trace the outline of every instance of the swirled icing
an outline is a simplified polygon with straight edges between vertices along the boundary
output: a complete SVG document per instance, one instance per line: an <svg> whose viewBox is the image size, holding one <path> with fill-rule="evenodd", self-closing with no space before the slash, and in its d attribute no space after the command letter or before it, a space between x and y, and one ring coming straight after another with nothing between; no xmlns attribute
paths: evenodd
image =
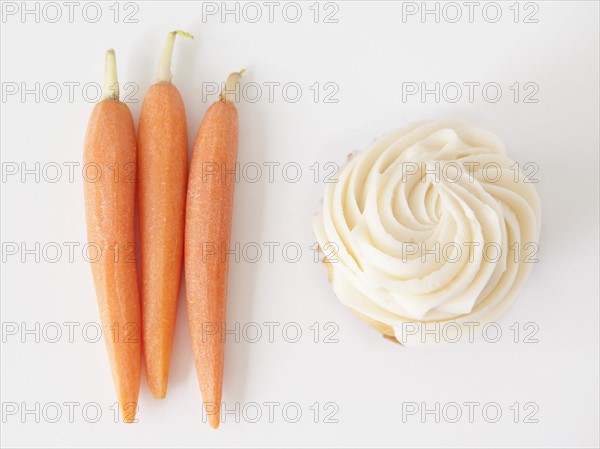
<svg viewBox="0 0 600 449"><path fill-rule="evenodd" d="M337 172L337 182L326 184L322 212L315 217L314 228L319 244L325 254L334 291L341 302L404 344L417 344L434 341L421 335L407 335L407 323L451 323L460 327L482 325L493 321L509 307L531 271L537 248L540 225L539 199L533 185L506 154L500 139L487 129L458 122L435 121L415 123L379 139L369 148L350 158Z"/></svg>

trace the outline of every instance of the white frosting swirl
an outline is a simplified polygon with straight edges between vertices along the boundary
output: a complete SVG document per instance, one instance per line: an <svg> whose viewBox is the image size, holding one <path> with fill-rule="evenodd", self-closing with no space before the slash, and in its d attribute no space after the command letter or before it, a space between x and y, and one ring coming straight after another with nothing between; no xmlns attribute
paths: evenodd
<svg viewBox="0 0 600 449"><path fill-rule="evenodd" d="M460 332L462 337L472 336L473 329L494 320L509 307L530 272L537 250L540 221L539 200L533 185L507 156L499 138L483 128L455 122L419 122L381 138L368 149L351 158L337 173L337 182L326 185L322 212L315 217L314 229L329 266L334 292L344 304L368 319L392 331L398 341L409 345L434 342L439 336L414 333L414 323L452 323L452 340Z"/></svg>

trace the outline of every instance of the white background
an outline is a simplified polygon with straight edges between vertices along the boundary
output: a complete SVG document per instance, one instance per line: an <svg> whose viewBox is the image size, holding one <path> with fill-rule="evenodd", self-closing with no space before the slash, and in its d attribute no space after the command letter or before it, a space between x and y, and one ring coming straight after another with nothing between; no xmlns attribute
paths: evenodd
<svg viewBox="0 0 600 449"><path fill-rule="evenodd" d="M496 23L486 21L480 3L470 24L466 5L458 23L403 15L402 3L337 3L336 23L324 23L324 14L335 9L321 5L318 24L308 2L301 6L303 16L296 24L285 20L280 3L270 24L267 6L261 3L263 19L251 24L255 9L239 17L204 16L200 2L141 2L137 12L121 5L117 24L109 3L101 5L103 17L95 24L84 19L80 2L70 24L66 5L57 24L31 16L3 15L1 52L3 92L10 82L29 89L55 82L62 86L62 97L53 104L54 90L47 90L37 102L33 95L3 97L1 127L2 162L36 164L80 162L86 124L93 105L82 96L81 85L102 80L105 49L115 47L121 83L136 82L140 88L129 105L136 120L144 93L152 82L166 31L179 28L195 34L196 40L177 40L173 64L174 80L186 103L190 141L213 97L202 99L203 83L221 82L229 72L246 67L245 81L264 87L260 101L240 103L240 163L297 162L304 172L298 183L285 182L279 168L270 184L264 171L261 181L236 185L233 240L241 242L297 242L304 251L298 263L287 263L277 250L274 263L241 261L231 265L228 322L281 322L272 344L265 334L258 343L228 341L223 399L229 408L250 403L280 402L271 424L262 405L263 417L257 424L230 416L217 432L202 422L201 399L195 375L182 293L167 398L153 401L142 378L137 425L115 424L111 408L115 396L103 342L86 343L78 326L72 344L65 333L56 344L2 333L2 402L32 408L36 404L80 402L71 424L66 405L59 423L35 422L35 415L3 415L2 442L3 446L57 447L360 446L534 446L539 447L598 446L598 169L599 135L598 2L539 2L532 6L519 5L520 16L517 24L510 3L501 3L502 18ZM343 162L349 152L366 147L374 138L411 121L429 118L457 118L482 124L497 132L515 161L539 163L537 178L543 214L539 261L514 307L502 320L503 338L498 342L448 346L432 351L406 350L383 339L338 303L326 278L326 268L314 262L312 216L319 209L324 184L313 180L312 163ZM12 176L2 180L2 242L63 244L63 254L58 263L6 255L2 268L2 323L94 323L98 318L90 268L80 255L85 236L81 170L70 183L65 165L58 183ZM493 104L477 89L472 103L465 97L456 103L415 95L402 102L402 83L494 82L502 86L502 98ZM457 423L402 415L402 402L419 404L479 402L472 424L466 415ZM270 103L266 84L298 82L303 94L296 104L285 100L279 87ZM337 84L336 103L315 102L310 85L332 82ZM511 85L537 83L536 103L515 102ZM298 322L304 334L297 344L285 342L280 331L286 322ZM100 421L91 424L82 417L81 406L95 401L104 411ZM298 423L287 423L282 414L282 405L296 401L304 413ZM485 422L480 407L496 401L504 413L498 423ZM323 325L329 321L337 324L336 343L324 343ZM524 403L537 403L536 423L524 423ZM336 423L323 423L326 402L337 403ZM538 343L523 343L527 322L536 323ZM69 261L64 242L80 243L73 262ZM512 323L520 323L520 343L513 343ZM310 406L317 401L322 412L316 424ZM65 82L79 83L71 102ZM525 15L537 8L536 23L524 23ZM517 401L521 410L517 424L510 406ZM133 11L137 23L124 23L124 14ZM309 327L320 322L319 344Z"/></svg>

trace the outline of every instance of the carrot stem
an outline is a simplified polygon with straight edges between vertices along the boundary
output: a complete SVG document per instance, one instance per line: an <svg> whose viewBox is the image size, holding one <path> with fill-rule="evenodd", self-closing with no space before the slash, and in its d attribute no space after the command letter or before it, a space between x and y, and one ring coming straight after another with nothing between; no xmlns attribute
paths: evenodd
<svg viewBox="0 0 600 449"><path fill-rule="evenodd" d="M177 35L193 39L194 37L189 33L180 30L176 30L168 33L159 63L157 75L157 82L165 82L169 83L172 81L171 64L173 50L175 39Z"/></svg>
<svg viewBox="0 0 600 449"><path fill-rule="evenodd" d="M225 86L220 96L221 101L230 102L236 102L239 98L241 78L246 69L243 69L238 72L234 72L229 75L226 81Z"/></svg>
<svg viewBox="0 0 600 449"><path fill-rule="evenodd" d="M119 99L119 88L116 65L116 58L115 53L113 49L109 49L106 53L105 63L104 86L103 99L108 99L118 101Z"/></svg>

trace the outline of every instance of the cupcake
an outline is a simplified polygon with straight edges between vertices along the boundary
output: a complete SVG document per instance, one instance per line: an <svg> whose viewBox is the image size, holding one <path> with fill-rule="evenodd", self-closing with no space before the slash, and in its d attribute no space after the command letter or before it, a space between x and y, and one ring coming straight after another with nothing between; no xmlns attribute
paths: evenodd
<svg viewBox="0 0 600 449"><path fill-rule="evenodd" d="M349 158L337 173L336 182L327 184L321 212L315 216L314 228L335 294L341 302L387 338L409 346L472 339L474 334L496 320L510 307L527 278L536 259L540 225L540 206L533 180L526 177L515 162L508 157L499 138L484 128L459 122L429 121L416 123L384 136L367 149Z"/></svg>

